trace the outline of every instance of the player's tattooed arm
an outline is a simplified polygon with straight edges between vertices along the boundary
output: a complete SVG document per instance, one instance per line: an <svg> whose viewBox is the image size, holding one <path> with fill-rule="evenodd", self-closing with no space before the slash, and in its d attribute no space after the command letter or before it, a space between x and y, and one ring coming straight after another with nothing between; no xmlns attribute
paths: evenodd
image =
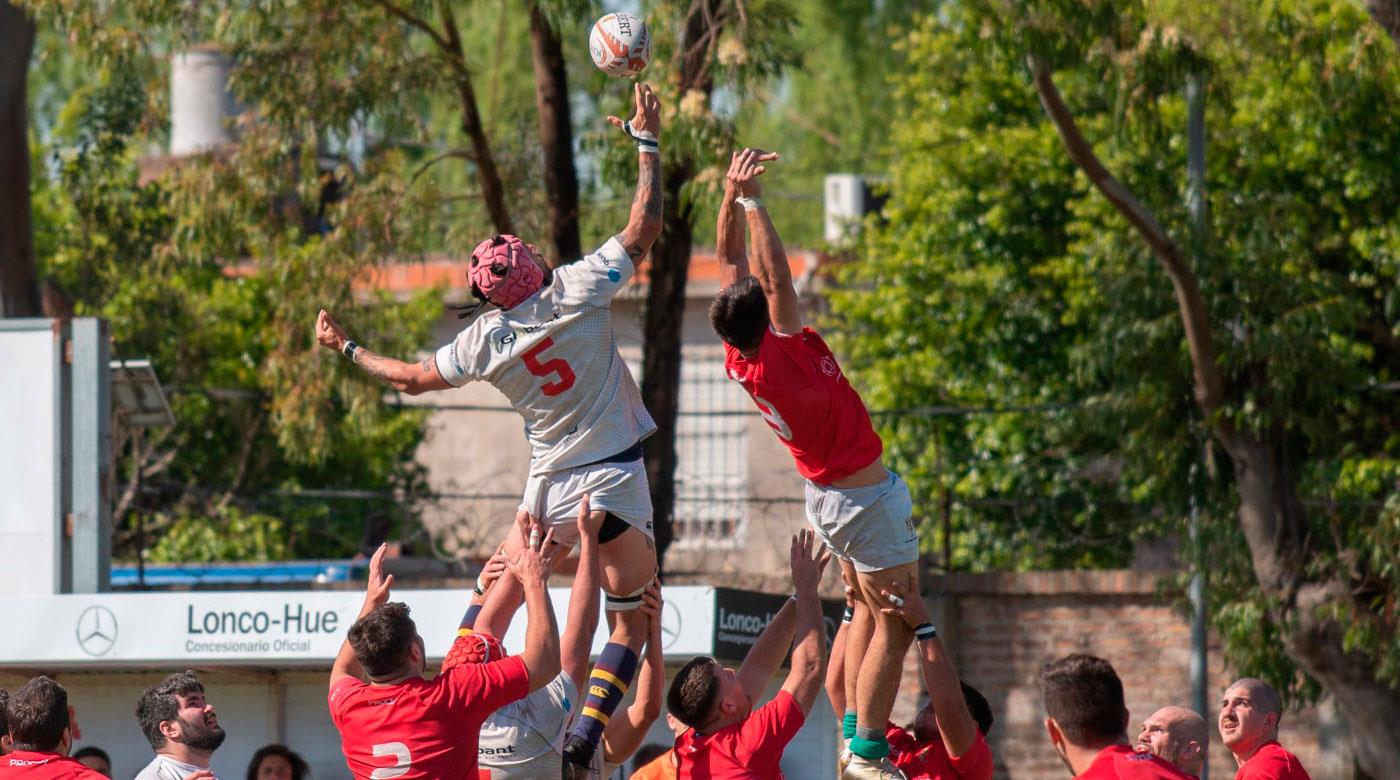
<svg viewBox="0 0 1400 780"><path fill-rule="evenodd" d="M352 359L355 364L372 377L397 391L413 394L452 387L437 370L435 358L431 355L420 363L414 364L379 355L363 347L356 346ZM318 343L343 354L346 345L350 340L347 333L326 310L322 309L317 317L316 336Z"/></svg>
<svg viewBox="0 0 1400 780"><path fill-rule="evenodd" d="M655 149L647 150L638 148L639 172L637 189L632 206L628 225L618 238L634 261L640 260L650 249L662 232L663 200L660 157ZM660 126L659 100L648 85L639 83L635 89L635 113L629 123L633 131L659 136ZM608 117L609 121L621 128L624 124L619 117Z"/></svg>

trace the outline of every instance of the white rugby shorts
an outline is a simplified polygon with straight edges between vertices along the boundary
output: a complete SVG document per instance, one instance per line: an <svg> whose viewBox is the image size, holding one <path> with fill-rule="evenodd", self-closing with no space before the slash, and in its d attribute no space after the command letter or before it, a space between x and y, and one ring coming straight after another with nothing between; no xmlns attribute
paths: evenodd
<svg viewBox="0 0 1400 780"><path fill-rule="evenodd" d="M573 544L578 538L576 520L580 502L585 494L589 494L591 510L606 510L654 540L653 516L644 462L640 459L633 461L607 462L581 466L529 477L526 482L521 507L554 531L555 540L564 544Z"/></svg>
<svg viewBox="0 0 1400 780"><path fill-rule="evenodd" d="M918 557L918 539L912 520L912 500L906 483L895 472L888 472L887 480L870 486L846 489L806 482L806 515L817 536L840 558L851 561L858 572L873 572L916 561Z"/></svg>

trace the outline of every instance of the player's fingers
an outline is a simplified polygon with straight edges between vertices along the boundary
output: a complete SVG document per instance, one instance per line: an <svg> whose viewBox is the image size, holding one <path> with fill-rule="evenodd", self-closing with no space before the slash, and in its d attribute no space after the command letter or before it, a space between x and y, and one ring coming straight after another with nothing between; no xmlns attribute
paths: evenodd
<svg viewBox="0 0 1400 780"><path fill-rule="evenodd" d="M767 152L760 150L756 150L758 153L758 159L765 162L778 160L780 158L780 154L775 152Z"/></svg>
<svg viewBox="0 0 1400 780"><path fill-rule="evenodd" d="M584 522L588 519L591 512L591 496L589 493L585 493L581 499L578 517L579 522Z"/></svg>
<svg viewBox="0 0 1400 780"><path fill-rule="evenodd" d="M762 174L766 171L766 167L759 165L754 168L753 173L754 176L758 176Z"/></svg>
<svg viewBox="0 0 1400 780"><path fill-rule="evenodd" d="M607 117L607 121L616 127L621 128L624 126L624 122L621 118L614 116L610 115Z"/></svg>
<svg viewBox="0 0 1400 780"><path fill-rule="evenodd" d="M645 99L645 95L643 89L643 83L638 82L634 84L634 100L636 109L638 113L644 113Z"/></svg>

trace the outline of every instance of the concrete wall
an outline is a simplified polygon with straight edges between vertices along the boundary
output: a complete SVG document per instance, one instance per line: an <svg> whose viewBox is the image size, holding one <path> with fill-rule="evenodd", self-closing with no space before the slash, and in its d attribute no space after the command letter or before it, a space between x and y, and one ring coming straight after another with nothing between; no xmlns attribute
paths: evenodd
<svg viewBox="0 0 1400 780"><path fill-rule="evenodd" d="M1157 575L1141 572L1109 571L935 576L925 578L931 611L962 678L982 692L991 704L996 720L988 739L996 758L997 776L1017 780L1063 780L1066 771L1045 736L1042 699L1037 684L1037 672L1044 662L1078 651L1108 658L1123 680L1131 722L1129 737L1135 740L1144 718L1168 703L1190 707L1190 623L1162 594ZM1316 706L1285 713L1280 741L1298 755L1314 780L1352 780L1352 760L1344 729L1329 699ZM917 658L909 654L896 719L911 720L921 698ZM1224 662L1218 639L1212 636L1209 647L1210 702L1215 702L1236 675ZM1227 749L1219 743L1211 711L1210 777L1214 780L1233 778L1236 767Z"/></svg>

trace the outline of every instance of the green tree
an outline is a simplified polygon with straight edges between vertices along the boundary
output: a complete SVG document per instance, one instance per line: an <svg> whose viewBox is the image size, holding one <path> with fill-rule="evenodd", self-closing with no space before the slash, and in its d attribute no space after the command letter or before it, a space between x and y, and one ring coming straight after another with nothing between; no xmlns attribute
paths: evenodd
<svg viewBox="0 0 1400 780"><path fill-rule="evenodd" d="M886 226L875 226L835 305L876 407L939 403L1037 410L943 422L937 463L925 441L896 430L892 447L927 497L948 489L960 504L960 543L1013 539L1012 560L1024 564L1117 563L1112 554L1085 542L1101 531L1110 542L1183 529L1191 502L1203 509L1205 542L1194 552L1210 573L1212 610L1233 662L1299 696L1323 690L1337 699L1362 767L1377 777L1400 760L1400 642L1397 638L1396 502L1400 457L1394 426L1400 398L1388 389L1400 360L1400 170L1400 61L1357 3L1182 4L1176 9L1109 2L949 3L906 36L911 68L899 80L907 108L898 119L893 145L908 163L895 172ZM1186 76L1209 76L1209 236L1201 261L1193 261L1184 190ZM1016 504L1040 493L1035 522L983 510L987 498ZM962 547L967 564L997 564L995 547Z"/></svg>

